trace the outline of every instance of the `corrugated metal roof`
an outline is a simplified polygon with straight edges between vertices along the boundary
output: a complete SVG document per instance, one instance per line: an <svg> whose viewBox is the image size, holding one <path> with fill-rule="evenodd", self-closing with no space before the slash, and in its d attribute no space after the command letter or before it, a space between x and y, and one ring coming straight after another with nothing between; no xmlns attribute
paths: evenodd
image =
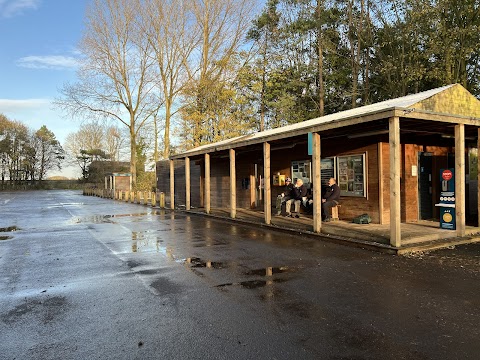
<svg viewBox="0 0 480 360"><path fill-rule="evenodd" d="M445 86L414 94L377 103L335 113L285 126L279 128L271 129L251 134L228 139L214 143L203 145L171 157L176 158L195 153L208 152L204 150L215 150L216 147L223 147L236 144L248 140L258 140L276 135L309 128L316 125L331 123L352 118L360 117L379 112L387 111L398 108L407 108L415 104L442 92L451 87L455 86L455 84Z"/></svg>

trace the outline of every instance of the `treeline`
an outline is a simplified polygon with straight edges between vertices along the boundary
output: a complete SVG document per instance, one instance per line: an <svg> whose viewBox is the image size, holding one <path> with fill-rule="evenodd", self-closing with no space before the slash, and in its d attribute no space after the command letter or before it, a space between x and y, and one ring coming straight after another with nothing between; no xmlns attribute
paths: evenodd
<svg viewBox="0 0 480 360"><path fill-rule="evenodd" d="M145 129L150 126L153 142L146 142L152 149L154 162L175 152L236 136L277 127L348 109L453 83L460 83L476 96L480 96L480 53L477 48L480 41L480 6L478 0L265 0L190 0L95 0L87 12L86 27L79 49L82 54L82 64L78 72L78 83L65 85L56 104L70 115L114 120L128 132L131 174L136 182L138 144L144 139ZM174 135L176 140L173 147L170 140Z"/></svg>
<svg viewBox="0 0 480 360"><path fill-rule="evenodd" d="M26 181L36 182L44 180L48 171L54 169L61 169L61 165L64 155L62 147L56 139L54 133L44 126L37 130L29 129L23 122L10 120L4 115L0 113L0 178L2 186L7 182L10 184L19 184Z"/></svg>
<svg viewBox="0 0 480 360"><path fill-rule="evenodd" d="M274 127L430 89L453 83L460 83L476 96L480 96L480 54L478 47L480 43L480 3L476 0L385 0L381 1L359 0L337 1L313 0L268 0L262 12L256 19L247 37L255 42L255 60L244 68L240 75L247 80L246 85L252 104L259 108L259 129Z"/></svg>

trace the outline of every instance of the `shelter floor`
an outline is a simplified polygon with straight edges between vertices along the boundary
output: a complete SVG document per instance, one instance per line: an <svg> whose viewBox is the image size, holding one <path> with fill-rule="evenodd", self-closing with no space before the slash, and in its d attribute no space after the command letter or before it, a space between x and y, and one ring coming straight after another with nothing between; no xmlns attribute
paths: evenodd
<svg viewBox="0 0 480 360"><path fill-rule="evenodd" d="M401 224L401 247L397 248L390 245L390 224L356 224L350 221L341 220L328 222L323 222L320 234L313 232L313 222L312 215L302 214L300 218L294 218L272 215L271 225L264 224L264 211L243 209L237 209L235 219L230 218L230 208L212 208L208 216L255 225L259 225L274 228L278 230L289 231L306 235L315 236L332 241L380 250L393 253L404 253L416 251L425 251L473 242L480 241L480 227L466 226L466 234L463 238L457 236L456 231L441 229L438 221L420 220L422 221ZM188 212L206 215L203 208L195 208Z"/></svg>

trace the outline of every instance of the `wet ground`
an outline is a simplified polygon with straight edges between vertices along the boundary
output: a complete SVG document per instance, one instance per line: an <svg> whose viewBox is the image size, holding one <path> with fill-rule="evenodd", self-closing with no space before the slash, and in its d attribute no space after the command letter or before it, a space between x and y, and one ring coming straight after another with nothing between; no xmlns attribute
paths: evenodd
<svg viewBox="0 0 480 360"><path fill-rule="evenodd" d="M85 197L76 191L0 192L0 359L388 359L479 359L480 350L480 243L428 253L418 253L406 257L387 255L258 228L234 224L204 217L93 197Z"/></svg>

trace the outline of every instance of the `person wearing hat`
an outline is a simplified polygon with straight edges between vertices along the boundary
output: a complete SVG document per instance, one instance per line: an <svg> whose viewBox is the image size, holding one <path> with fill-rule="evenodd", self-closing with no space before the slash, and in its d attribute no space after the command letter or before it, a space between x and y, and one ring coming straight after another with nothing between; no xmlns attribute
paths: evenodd
<svg viewBox="0 0 480 360"><path fill-rule="evenodd" d="M277 212L277 216L281 215L281 213L282 205L291 198L291 196L293 189L293 185L291 180L288 176L285 180L285 188L284 188L282 193L277 196L276 207Z"/></svg>

